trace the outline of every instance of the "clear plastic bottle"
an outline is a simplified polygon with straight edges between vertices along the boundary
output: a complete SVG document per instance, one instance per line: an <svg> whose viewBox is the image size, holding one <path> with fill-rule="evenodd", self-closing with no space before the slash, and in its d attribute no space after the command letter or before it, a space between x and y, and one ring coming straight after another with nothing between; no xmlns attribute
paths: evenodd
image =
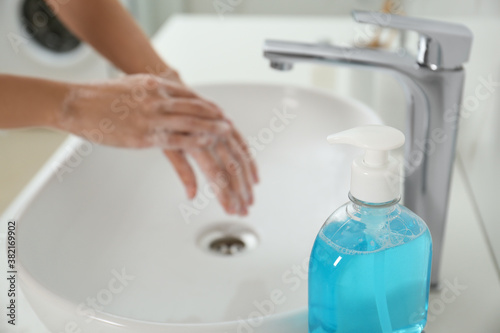
<svg viewBox="0 0 500 333"><path fill-rule="evenodd" d="M381 181L387 182L387 169L397 170L394 164L388 169L388 163L394 163L387 154L378 161L386 159L387 163L376 163L376 168L366 154L364 159L360 159L353 164L353 177L368 177L368 182L373 186L379 182L379 191L363 188L361 179L353 179L349 196L351 201L336 210L327 220L319 232L312 250L309 269L309 333L420 333L426 324L431 267L432 243L430 232L422 219L399 203L399 182L385 189ZM402 145L404 141L391 145L387 143L396 138L390 135L384 138L384 135L395 129L382 126L377 128L370 127L374 135L381 140L378 144L369 137L359 137L360 129L346 142L344 133L338 134L334 142L349 143L382 152L386 149ZM369 175L369 168L375 168L377 175ZM360 200L355 194L371 201ZM358 166L363 169L359 173ZM381 174L386 178L382 181Z"/></svg>

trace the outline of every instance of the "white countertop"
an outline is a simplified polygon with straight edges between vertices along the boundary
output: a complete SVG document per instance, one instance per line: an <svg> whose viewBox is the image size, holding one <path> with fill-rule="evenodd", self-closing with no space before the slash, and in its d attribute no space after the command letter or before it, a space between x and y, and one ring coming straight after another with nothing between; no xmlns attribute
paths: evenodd
<svg viewBox="0 0 500 333"><path fill-rule="evenodd" d="M262 43L265 38L271 38L313 42L327 39L331 42L347 44L360 29L348 18L323 18L245 17L229 16L222 20L217 16L175 16L164 25L154 38L154 43L160 54L179 70L187 83L192 84L219 82L270 82L326 89L363 99L365 95L358 85L372 79L359 72L351 73L352 69L340 68L323 68L313 65L299 65L292 72L283 73L271 70L267 62L262 56ZM471 203L471 195L466 185L462 166L458 163L454 173L447 230L443 256L442 279L453 284L456 280L465 290L450 289L445 282L441 291L433 292L431 296L427 333L469 332L494 333L500 331L500 284L491 254L488 250L474 207ZM35 332L46 333L40 325L24 300L20 298L19 327L15 330L5 326L4 319L0 323L0 332ZM395 87L393 109L382 113L383 118L399 126L403 119L400 113L392 113L404 108L404 100L395 83L387 79L387 84ZM47 151L54 150L59 139L48 136L45 142ZM30 151L19 152L24 163L29 163ZM39 135L43 143L43 135ZM38 158L37 163L44 159ZM25 178L31 176L26 173Z"/></svg>

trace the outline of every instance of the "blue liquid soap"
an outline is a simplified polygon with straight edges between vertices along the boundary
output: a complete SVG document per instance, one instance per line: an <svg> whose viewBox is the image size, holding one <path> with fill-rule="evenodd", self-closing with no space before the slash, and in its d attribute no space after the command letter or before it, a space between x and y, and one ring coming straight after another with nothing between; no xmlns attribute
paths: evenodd
<svg viewBox="0 0 500 333"><path fill-rule="evenodd" d="M371 204L357 200L351 196L351 201L340 208L329 217L318 234L312 251L309 269L309 333L417 333L422 331L426 323L430 280L432 248L431 235L424 221L408 209L398 204L398 200L382 204Z"/></svg>

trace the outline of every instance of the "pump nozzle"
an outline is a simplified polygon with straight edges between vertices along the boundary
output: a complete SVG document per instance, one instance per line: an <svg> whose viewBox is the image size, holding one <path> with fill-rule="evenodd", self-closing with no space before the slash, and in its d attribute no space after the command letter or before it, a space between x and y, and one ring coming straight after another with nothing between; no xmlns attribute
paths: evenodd
<svg viewBox="0 0 500 333"><path fill-rule="evenodd" d="M380 125L368 125L354 128L328 136L327 141L332 144L342 143L351 145L365 149L364 157L355 159L352 164L351 187L351 194L359 200L372 203L382 203L394 200L400 198L400 165L395 159L389 156L389 151L401 147L405 141L404 133L392 127Z"/></svg>

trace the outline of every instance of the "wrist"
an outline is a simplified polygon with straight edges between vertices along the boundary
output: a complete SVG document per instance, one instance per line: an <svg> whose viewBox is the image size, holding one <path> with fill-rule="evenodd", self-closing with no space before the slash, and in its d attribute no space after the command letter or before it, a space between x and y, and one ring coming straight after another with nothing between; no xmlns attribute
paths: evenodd
<svg viewBox="0 0 500 333"><path fill-rule="evenodd" d="M83 87L82 85L67 83L62 83L57 92L58 95L56 99L57 103L48 113L46 117L47 126L60 130L72 133L74 133L73 125L77 122L73 118L79 113L77 108L80 92Z"/></svg>
<svg viewBox="0 0 500 333"><path fill-rule="evenodd" d="M62 105L71 90L71 84L69 83L53 81L32 79L34 80L30 81L34 83L33 88L36 89L36 93L30 96L33 98L32 103L39 109L32 118L32 124L28 124L34 126L47 127L57 129L63 129L59 124L58 120ZM29 110L29 108L23 107L23 109Z"/></svg>

